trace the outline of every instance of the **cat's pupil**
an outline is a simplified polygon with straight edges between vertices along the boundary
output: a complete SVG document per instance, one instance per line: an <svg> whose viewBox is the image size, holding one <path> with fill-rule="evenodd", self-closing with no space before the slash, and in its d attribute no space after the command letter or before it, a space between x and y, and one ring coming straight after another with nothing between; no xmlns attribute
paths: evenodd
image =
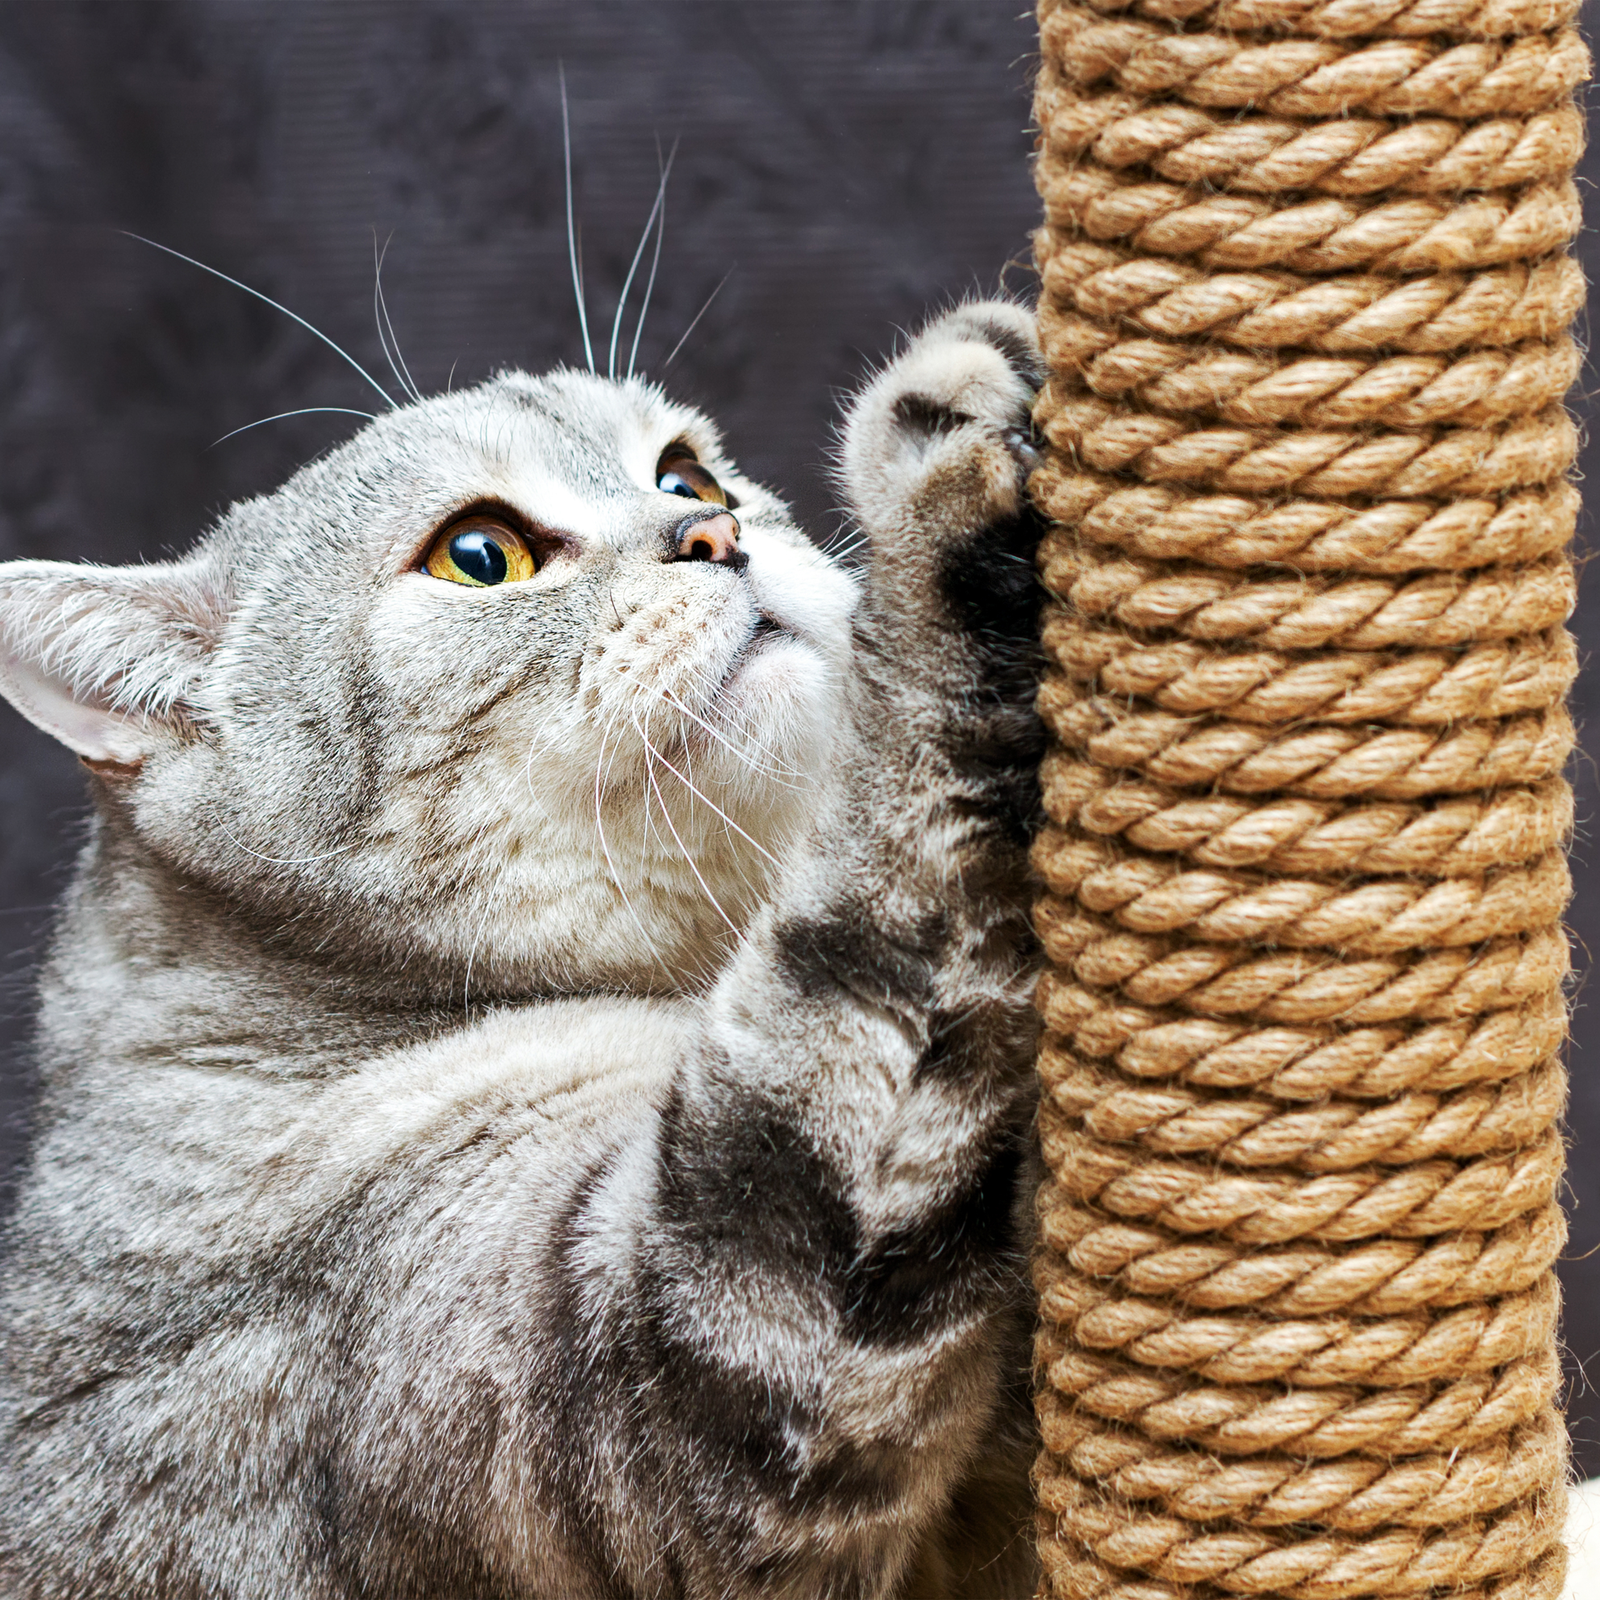
<svg viewBox="0 0 1600 1600"><path fill-rule="evenodd" d="M657 486L662 491L684 497L699 499L700 497L696 490L685 478L674 472L662 473Z"/></svg>
<svg viewBox="0 0 1600 1600"><path fill-rule="evenodd" d="M499 585L507 579L508 565L505 553L493 538L481 531L469 530L457 534L451 539L449 547L450 557L464 576L486 586Z"/></svg>

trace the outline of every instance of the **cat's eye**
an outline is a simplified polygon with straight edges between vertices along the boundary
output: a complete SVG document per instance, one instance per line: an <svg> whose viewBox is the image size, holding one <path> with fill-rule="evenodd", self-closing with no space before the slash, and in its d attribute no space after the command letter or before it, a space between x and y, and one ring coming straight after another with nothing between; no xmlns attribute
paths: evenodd
<svg viewBox="0 0 1600 1600"><path fill-rule="evenodd" d="M657 489L663 492L683 497L725 505L729 504L730 500L710 472L691 456L669 452L658 463Z"/></svg>
<svg viewBox="0 0 1600 1600"><path fill-rule="evenodd" d="M525 539L504 521L489 515L470 515L441 531L429 551L423 567L432 576L454 583L486 587L532 578L539 566Z"/></svg>

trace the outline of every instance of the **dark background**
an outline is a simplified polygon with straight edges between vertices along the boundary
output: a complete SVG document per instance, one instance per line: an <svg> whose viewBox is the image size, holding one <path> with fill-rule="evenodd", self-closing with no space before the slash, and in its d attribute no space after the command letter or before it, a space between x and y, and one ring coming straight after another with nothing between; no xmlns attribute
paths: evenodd
<svg viewBox="0 0 1600 1600"><path fill-rule="evenodd" d="M275 311L118 231L134 231L201 259L293 307L389 384L372 317L373 239L391 239L383 278L401 347L423 390L475 381L502 363L535 369L582 357L566 262L557 62L566 66L591 317L599 346L657 182L657 144L679 140L659 282L640 354L652 374L730 265L733 273L666 377L720 419L743 466L789 495L815 532L835 526L823 465L837 393L932 303L999 282L1007 262L1023 258L1037 208L1028 171L1027 88L1034 25L1017 0L552 0L467 4L454 0L0 0L0 555L130 562L182 549L229 500L267 489L359 422L328 414L282 420L212 443L253 419L304 406L370 407L372 392L323 345ZM75 761L0 704L0 1210L6 1205L25 1134L31 967L83 822L82 787ZM1600 1009L1580 980L1574 1022L1567 1342L1574 1377L1571 1410L1580 1472L1600 1474L1600 1396L1581 1376L1587 1361L1600 1385L1600 1254L1600 1148ZM1575 765L1580 822L1572 925L1581 973L1600 938L1597 767L1592 757ZM1591 573L1575 623L1587 657L1600 633L1600 599ZM1598 752L1597 674L1585 671L1574 707Z"/></svg>

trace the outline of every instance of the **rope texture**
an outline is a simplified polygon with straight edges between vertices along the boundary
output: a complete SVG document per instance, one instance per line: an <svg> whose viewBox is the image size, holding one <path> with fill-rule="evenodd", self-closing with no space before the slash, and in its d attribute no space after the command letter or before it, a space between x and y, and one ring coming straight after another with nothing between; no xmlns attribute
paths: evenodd
<svg viewBox="0 0 1600 1600"><path fill-rule="evenodd" d="M1572 91L1589 73L1572 0L1040 0L1042 63L1037 86L1040 324L1050 372L1035 413L1047 450L1031 486L1045 517L1044 827L1033 849L1043 947L1037 1346L1041 1594L1066 1600L1389 1600L1554 1600L1562 1585L1565 1454L1555 1353L1566 1010L1570 717L1574 428L1562 405L1580 363L1570 332L1585 286L1566 250L1581 222L1572 174L1583 134Z"/></svg>

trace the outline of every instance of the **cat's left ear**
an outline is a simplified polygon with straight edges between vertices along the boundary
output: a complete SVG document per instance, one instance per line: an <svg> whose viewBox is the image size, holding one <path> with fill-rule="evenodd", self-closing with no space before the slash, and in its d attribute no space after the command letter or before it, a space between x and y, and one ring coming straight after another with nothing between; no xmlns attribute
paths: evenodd
<svg viewBox="0 0 1600 1600"><path fill-rule="evenodd" d="M227 614L227 598L202 558L123 568L40 561L0 563L0 692L22 715L87 760L128 766L139 763L185 714L186 704L216 643Z"/></svg>

